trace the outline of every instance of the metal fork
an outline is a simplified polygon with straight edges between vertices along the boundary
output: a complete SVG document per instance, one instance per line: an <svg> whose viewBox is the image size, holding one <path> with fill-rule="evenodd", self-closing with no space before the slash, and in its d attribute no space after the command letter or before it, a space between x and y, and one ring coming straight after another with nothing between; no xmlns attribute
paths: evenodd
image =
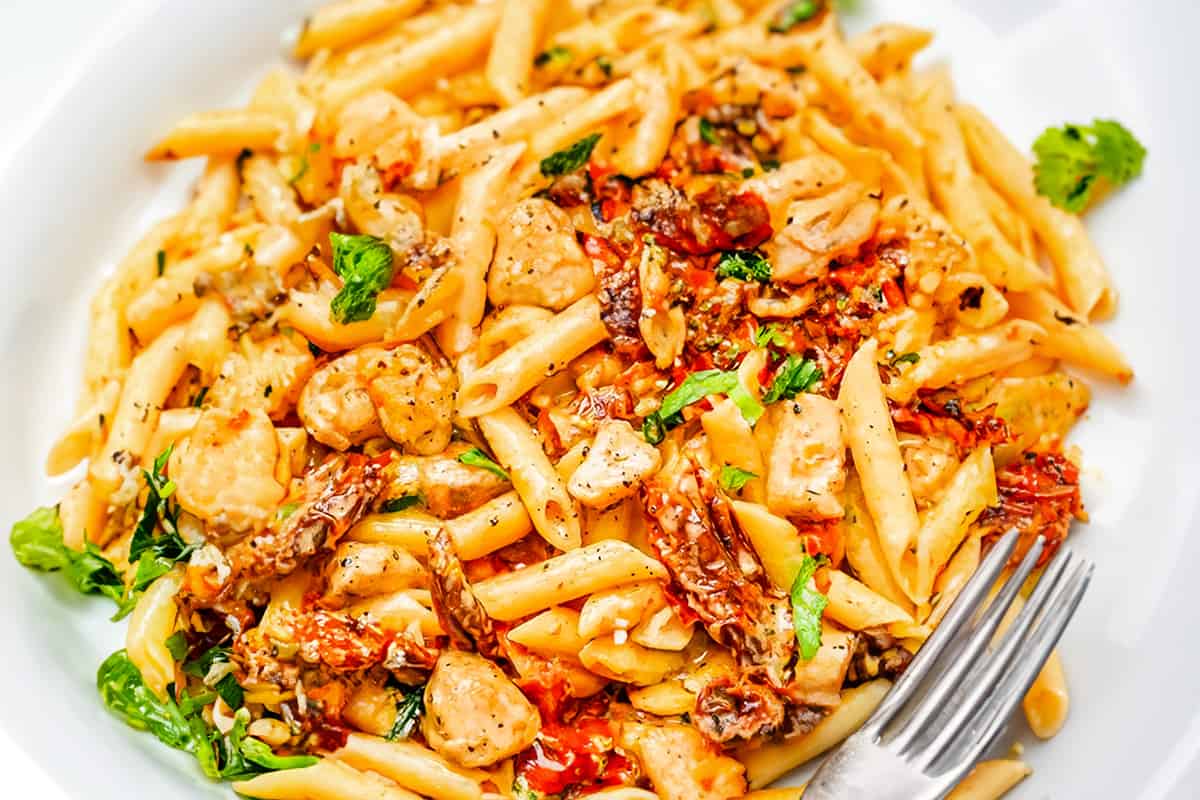
<svg viewBox="0 0 1200 800"><path fill-rule="evenodd" d="M1094 565L1065 547L1051 560L1026 603L1005 632L997 638L996 631L1043 552L1044 540L1039 537L985 610L980 610L1017 545L1018 534L1014 529L997 542L937 628L867 722L826 759L806 788L804 800L937 800L955 786L1002 732L1011 714L1034 681L1082 599L1092 575Z"/></svg>

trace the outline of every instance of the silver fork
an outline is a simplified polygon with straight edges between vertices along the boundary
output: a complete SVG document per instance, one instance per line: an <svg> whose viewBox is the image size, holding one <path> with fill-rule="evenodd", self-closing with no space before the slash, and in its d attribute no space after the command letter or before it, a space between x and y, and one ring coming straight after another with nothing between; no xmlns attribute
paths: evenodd
<svg viewBox="0 0 1200 800"><path fill-rule="evenodd" d="M1051 560L1025 605L1002 636L996 637L998 627L1043 552L1044 540L1040 536L986 609L980 610L1017 544L1018 534L1012 530L996 543L940 624L867 722L826 759L806 788L804 800L935 800L946 794L963 777L1002 732L1009 717L1035 679L1078 606L1091 578L1094 566L1065 547Z"/></svg>

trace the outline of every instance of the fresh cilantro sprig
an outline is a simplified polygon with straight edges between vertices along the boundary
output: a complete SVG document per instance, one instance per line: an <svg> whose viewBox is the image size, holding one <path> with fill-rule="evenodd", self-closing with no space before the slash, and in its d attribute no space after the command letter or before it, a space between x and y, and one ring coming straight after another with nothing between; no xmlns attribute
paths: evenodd
<svg viewBox="0 0 1200 800"><path fill-rule="evenodd" d="M553 177L572 173L584 166L588 162L597 143L601 137L601 133L595 133L587 136L564 149L553 153L540 161L539 167L541 174L545 177Z"/></svg>
<svg viewBox="0 0 1200 800"><path fill-rule="evenodd" d="M1132 133L1119 123L1111 120L1096 120L1090 125L1067 124L1060 128L1048 128L1035 141L1033 148L1037 161L1034 169L1036 190L1057 206L1077 214L1087 208L1098 185L1105 182L1113 186L1119 186L1140 175L1147 151Z"/></svg>
<svg viewBox="0 0 1200 800"><path fill-rule="evenodd" d="M374 236L331 233L330 239L333 250L333 269L344 281L344 285L330 303L331 318L336 322L342 324L370 319L376 310L377 297L391 282L393 275L393 254L387 243Z"/></svg>
<svg viewBox="0 0 1200 800"><path fill-rule="evenodd" d="M790 590L793 615L793 622L801 657L806 661L814 658L821 645L821 619L828 602L828 597L808 585L816 571L825 561L824 557L814 558L806 554Z"/></svg>
<svg viewBox="0 0 1200 800"><path fill-rule="evenodd" d="M682 409L711 395L724 394L733 401L745 419L752 425L758 421L764 411L762 404L741 386L737 372L713 369L696 372L687 376L681 384L665 396L659 409L646 417L643 424L643 435L650 444L659 444L667 431L683 422Z"/></svg>

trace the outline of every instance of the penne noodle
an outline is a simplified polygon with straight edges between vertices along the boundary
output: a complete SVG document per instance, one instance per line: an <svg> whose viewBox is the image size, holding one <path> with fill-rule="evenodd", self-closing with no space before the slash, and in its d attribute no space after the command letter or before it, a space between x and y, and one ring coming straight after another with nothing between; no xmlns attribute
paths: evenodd
<svg viewBox="0 0 1200 800"><path fill-rule="evenodd" d="M918 602L926 602L932 593L935 577L944 567L966 537L969 528L983 511L999 502L990 446L984 445L977 448L963 461L945 489L941 499L925 514L917 540L917 570L916 589Z"/></svg>
<svg viewBox="0 0 1200 800"><path fill-rule="evenodd" d="M666 569L657 561L643 554L631 545L620 541L608 540L552 557L546 561L492 577L474 584L475 594L491 617L505 621L518 619L597 591L640 580L656 579L663 580L667 577Z"/></svg>
<svg viewBox="0 0 1200 800"><path fill-rule="evenodd" d="M504 408L478 417L478 424L499 462L511 475L514 487L528 513L535 529L547 542L564 552L581 547L582 535L579 511L564 482L548 459L539 438L524 420L512 408Z"/></svg>
<svg viewBox="0 0 1200 800"><path fill-rule="evenodd" d="M1062 728L1066 721L1069 709L1069 696L1061 659L1056 649L1051 654L1023 699L1022 708L1031 730L1039 739L1049 739L1056 735Z"/></svg>
<svg viewBox="0 0 1200 800"><path fill-rule="evenodd" d="M396 782L399 786L435 800L479 800L484 796L479 783L433 751L413 742L395 741L353 732L346 739L346 744L333 752L331 757L354 768L375 773Z"/></svg>
<svg viewBox="0 0 1200 800"><path fill-rule="evenodd" d="M425 4L423 0L343 0L320 7L312 16L306 19L293 51L296 58L307 58L322 50L337 50L353 45L411 15Z"/></svg>
<svg viewBox="0 0 1200 800"><path fill-rule="evenodd" d="M297 769L268 772L246 780L233 782L233 788L240 794L265 800L422 800L419 795L408 790L372 771L359 771L336 759L324 758L314 765Z"/></svg>
<svg viewBox="0 0 1200 800"><path fill-rule="evenodd" d="M501 15L493 40L485 70L486 77L503 105L510 106L520 101L528 92L537 45L551 0L504 0Z"/></svg>
<svg viewBox="0 0 1200 800"><path fill-rule="evenodd" d="M998 800L1023 779L1032 773L1031 769L1021 761L1011 760L991 760L977 763L972 770L947 796L947 800Z"/></svg>
<svg viewBox="0 0 1200 800"><path fill-rule="evenodd" d="M1064 361L1099 373L1123 384L1129 383L1133 378L1133 370L1117 346L1098 329L1088 324L1085 319L1075 315L1067 306L1046 290L1027 294L1014 294L1009 296L1010 309L1013 315L1028 320L1044 329L1045 335L1038 340L1034 350L1039 354Z"/></svg>
<svg viewBox="0 0 1200 800"><path fill-rule="evenodd" d="M177 122L167 135L146 153L145 158L149 161L184 159L199 156L233 156L243 151L275 150L286 131L285 123L272 113L238 109L194 113Z"/></svg>

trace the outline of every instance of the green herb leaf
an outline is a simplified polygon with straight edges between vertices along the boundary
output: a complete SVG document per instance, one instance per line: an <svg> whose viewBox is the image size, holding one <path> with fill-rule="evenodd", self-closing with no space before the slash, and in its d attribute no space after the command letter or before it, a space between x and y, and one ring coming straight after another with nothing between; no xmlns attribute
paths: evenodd
<svg viewBox="0 0 1200 800"><path fill-rule="evenodd" d="M810 588L809 584L817 568L824 564L824 559L805 556L790 591L793 614L793 621L801 656L805 660L811 660L817 653L821 645L821 617L828 603L828 598L814 588Z"/></svg>
<svg viewBox="0 0 1200 800"><path fill-rule="evenodd" d="M1103 179L1114 186L1119 186L1140 175L1147 151L1134 135L1118 122L1109 120L1096 120L1089 126L1068 124L1060 128L1047 128L1032 145L1038 162L1034 165L1036 191L1045 196L1055 205L1075 213L1085 210L1099 181Z"/></svg>
<svg viewBox="0 0 1200 800"><path fill-rule="evenodd" d="M768 25L768 30L773 33L786 33L798 24L810 20L821 10L822 4L819 0L794 0L782 8L771 20Z"/></svg>
<svg viewBox="0 0 1200 800"><path fill-rule="evenodd" d="M86 541L84 551L77 551L66 546L63 540L63 530L57 507L41 507L13 525L10 535L10 544L19 563L28 568L44 571L62 571L80 593L100 593L119 603L125 590L124 580L111 562L105 558L95 544Z"/></svg>
<svg viewBox="0 0 1200 800"><path fill-rule="evenodd" d="M302 154L299 166L296 172L292 177L288 179L288 183L292 185L296 183L306 175L310 168L309 154L319 152L321 145L317 142L312 142Z"/></svg>
<svg viewBox="0 0 1200 800"><path fill-rule="evenodd" d="M595 146L601 137L601 133L594 133L576 142L563 150L558 151L541 160L539 165L541 174L545 177L552 177L572 173L584 166L590 158Z"/></svg>
<svg viewBox="0 0 1200 800"><path fill-rule="evenodd" d="M774 323L769 323L758 328L754 335L754 342L757 347L767 347L772 345L782 348L786 347L790 343L790 338L785 330L780 326Z"/></svg>
<svg viewBox="0 0 1200 800"><path fill-rule="evenodd" d="M891 366L897 366L898 364L905 363L916 364L920 359L920 355L916 352L909 352L895 356L890 362Z"/></svg>
<svg viewBox="0 0 1200 800"><path fill-rule="evenodd" d="M537 55L534 60L534 66L539 68L549 66L556 67L563 67L569 64L573 58L571 51L565 47L556 45L551 47Z"/></svg>
<svg viewBox="0 0 1200 800"><path fill-rule="evenodd" d="M156 253L156 261L157 275L161 277L164 273L166 260L166 255L165 251L160 249Z"/></svg>
<svg viewBox="0 0 1200 800"><path fill-rule="evenodd" d="M595 62L607 79L612 77L613 71L613 65L611 59L604 55L600 55L595 58Z"/></svg>
<svg viewBox="0 0 1200 800"><path fill-rule="evenodd" d="M488 470L499 477L505 480L510 480L509 474L498 464L492 460L478 447L474 447L469 450L459 455L457 459L460 463Z"/></svg>
<svg viewBox="0 0 1200 800"><path fill-rule="evenodd" d="M682 409L711 395L724 393L736 404L745 419L752 425L758 421L764 411L763 406L740 385L736 371L725 371L715 369L701 371L688 375L680 385L665 396L659 409L646 417L643 426L643 435L650 444L659 444L667 431L683 423Z"/></svg>
<svg viewBox="0 0 1200 800"><path fill-rule="evenodd" d="M756 251L729 251L721 254L715 271L718 278L733 278L744 281L753 281L766 282L770 280L772 275L772 268L768 258Z"/></svg>
<svg viewBox="0 0 1200 800"><path fill-rule="evenodd" d="M244 692L234 675L231 673L225 676L218 681L213 688L230 709L238 709L242 707L244 699Z"/></svg>
<svg viewBox="0 0 1200 800"><path fill-rule="evenodd" d="M182 668L184 673L204 680L215 663L230 661L231 651L228 647L215 646L207 650L198 658L184 664Z"/></svg>
<svg viewBox="0 0 1200 800"><path fill-rule="evenodd" d="M182 631L176 631L166 639L165 644L173 659L178 662L185 659L189 651L189 647L185 633Z"/></svg>
<svg viewBox="0 0 1200 800"><path fill-rule="evenodd" d="M381 506L381 511L385 513L393 513L400 512L419 504L422 500L420 495L405 495L405 496L387 499Z"/></svg>
<svg viewBox="0 0 1200 800"><path fill-rule="evenodd" d="M241 742L241 751L248 760L268 771L278 771L308 767L314 765L319 761L319 757L308 755L284 756L277 756L268 745L256 739L247 737Z"/></svg>
<svg viewBox="0 0 1200 800"><path fill-rule="evenodd" d="M514 800L541 800L541 796L530 787L524 775L519 775L514 780L512 786L512 792Z"/></svg>
<svg viewBox="0 0 1200 800"><path fill-rule="evenodd" d="M331 233L330 238L333 249L333 267L335 272L344 279L344 285L330 303L331 318L336 322L342 324L370 319L374 315L378 294L389 285L393 276L393 258L391 249L384 241L372 236Z"/></svg>
<svg viewBox="0 0 1200 800"><path fill-rule="evenodd" d="M712 124L707 118L700 118L699 123L699 134L702 140L711 145L718 145L720 141Z"/></svg>
<svg viewBox="0 0 1200 800"><path fill-rule="evenodd" d="M798 394L808 391L822 378L822 373L815 362L789 354L783 365L778 369L770 387L763 397L763 404L769 404L781 399L792 399Z"/></svg>
<svg viewBox="0 0 1200 800"><path fill-rule="evenodd" d="M108 657L100 666L97 675L97 686L106 707L132 727L142 730L148 730L164 743L173 748L194 752L196 741L192 725L173 700L161 700L144 682L140 672L129 658L125 650L120 650Z"/></svg>
<svg viewBox="0 0 1200 800"><path fill-rule="evenodd" d="M421 716L425 712L423 687L407 687L403 692L401 697L396 703L396 715L392 726L385 738L390 741L395 741L407 739L415 729Z"/></svg>
<svg viewBox="0 0 1200 800"><path fill-rule="evenodd" d="M722 467L719 480L721 486L728 491L740 491L750 480L760 477L756 474L732 465L727 464Z"/></svg>

